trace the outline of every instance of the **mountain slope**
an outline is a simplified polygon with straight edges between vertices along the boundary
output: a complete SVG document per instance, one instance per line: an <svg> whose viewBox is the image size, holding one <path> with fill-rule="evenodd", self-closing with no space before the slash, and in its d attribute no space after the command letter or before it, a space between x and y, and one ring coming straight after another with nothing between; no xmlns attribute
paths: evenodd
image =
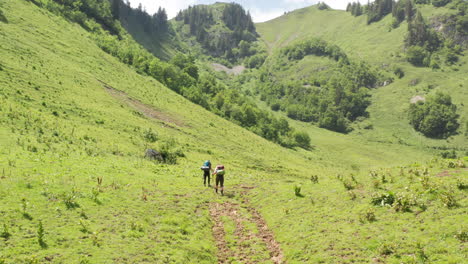
<svg viewBox="0 0 468 264"><path fill-rule="evenodd" d="M404 40L408 26L403 22L398 28L390 30L392 18L390 14L378 22L367 25L365 16L354 17L344 11L328 10L320 10L315 6L306 8L291 12L279 18L264 23L256 24L257 30L270 50L270 57L276 58L283 48L313 37L322 39L341 48L350 58L367 62L390 78L390 84L384 87L371 90L371 104L368 109L370 116L369 121L374 129L358 129L353 132L359 134L371 141L382 141L437 148L456 147L464 151L467 142L466 133L466 124L468 116L468 107L463 103L468 96L466 86L468 80L465 74L468 70L468 56L461 55L458 62L454 66L445 65L439 70L421 67L416 67L407 62L404 53ZM414 131L407 120L407 110L412 98L418 96L426 97L439 91L450 94L458 108L460 126L458 135L452 137L447 141L429 139ZM314 77L316 69L328 68L329 64L314 56L308 56L306 59L288 69L288 78L298 80ZM426 5L417 6L428 20L436 16L454 12L446 8L436 8ZM404 73L404 77L400 79L392 73L396 68L400 68ZM268 59L265 67L271 67L272 59ZM282 72L272 72L281 76Z"/></svg>
<svg viewBox="0 0 468 264"><path fill-rule="evenodd" d="M232 262L244 261L237 253L253 247L248 257L261 263L272 261L267 252L268 245L259 238L240 242L239 237L257 237L260 231L249 219L256 218L260 212L283 250L287 262L336 262L384 260L405 261L421 255L433 262L462 262L464 255L459 249L465 229L459 225L465 215L466 196L461 188L467 172L454 161L439 161L427 164L433 153L413 147L366 141L313 127L310 132L316 146L313 151L286 149L264 139L195 105L148 76L142 75L100 49L91 33L27 1L15 0L1 3L0 9L8 20L0 22L0 246L0 263L74 262L81 263L215 263L220 260L213 227L222 225ZM207 159L226 165L226 197L215 195L212 189L202 186L200 164ZM381 193L394 190L407 194L417 194L418 204L410 206L416 214L398 212L391 206L372 206L370 202L375 191ZM235 204L237 218L222 214L217 222L210 213L210 209ZM166 164L142 158L147 148L153 148L170 156ZM377 178L370 178L368 169L401 165L411 161L420 162L402 170L404 175L397 173L400 168L379 170ZM424 192L419 179L426 165L431 167L427 182L434 191ZM375 214L376 221L358 224L361 212L368 209ZM441 197L452 198L462 206L446 207ZM451 175L442 182L437 174L442 169ZM351 177L358 182L351 191L347 190ZM396 249L395 243L405 238L407 242ZM407 225L408 229L394 234L401 225ZM454 188L448 197L443 190ZM414 217L425 224L419 227ZM434 237L442 238L433 244ZM419 212L425 206L427 210Z"/></svg>

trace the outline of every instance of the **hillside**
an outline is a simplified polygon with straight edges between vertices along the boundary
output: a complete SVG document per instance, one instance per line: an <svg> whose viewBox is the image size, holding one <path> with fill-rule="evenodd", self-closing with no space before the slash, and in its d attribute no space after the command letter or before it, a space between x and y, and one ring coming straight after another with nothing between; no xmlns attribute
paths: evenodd
<svg viewBox="0 0 468 264"><path fill-rule="evenodd" d="M440 152L424 147L368 140L364 137L331 132L302 122L290 121L292 126L307 130L311 138L311 148L285 147L268 140L191 102L157 80L136 64L129 63L105 49L116 43L129 49L135 48L133 40L122 34L120 40L94 22L89 30L29 1L14 0L0 2L0 199L0 263L278 263L282 261L290 263L410 262L461 263L466 255L466 176L465 159L432 159ZM220 196L202 185L200 165L208 159L227 168L225 196ZM162 162L143 158L148 147L163 153ZM96 40L96 31L103 36ZM159 61L151 57L157 66Z"/></svg>
<svg viewBox="0 0 468 264"><path fill-rule="evenodd" d="M416 67L407 62L405 57L404 40L407 33L407 25L405 21L395 29L390 28L392 17L388 15L378 22L367 25L365 16L355 17L345 11L329 10L320 10L315 6L291 12L276 19L255 25L261 37L269 48L270 56L264 68L281 80L285 80L284 75L293 80L309 81L311 77L320 76L322 70L334 65L330 60L311 55L298 62L285 66L279 70L272 68L279 64L277 60L281 51L285 48L311 38L319 38L342 49L351 60L366 62L387 77L382 80L390 80L385 87L370 90L371 105L367 109L369 113L368 124L372 124L373 129L354 129L353 133L365 138L370 141L382 141L427 147L441 148L454 147L465 149L467 140L465 131L468 114L468 107L463 103L468 96L466 86L468 82L466 75L468 71L468 59L467 55L461 55L457 63L453 65L443 65L441 69L436 70L424 67ZM407 112L411 99L417 96L426 97L440 91L450 94L460 116L460 124L459 133L446 141L429 139L414 131L407 120ZM427 5L417 5L428 22L443 14L452 14L453 10L446 8L437 8ZM397 67L405 73L401 79L395 76L393 72Z"/></svg>

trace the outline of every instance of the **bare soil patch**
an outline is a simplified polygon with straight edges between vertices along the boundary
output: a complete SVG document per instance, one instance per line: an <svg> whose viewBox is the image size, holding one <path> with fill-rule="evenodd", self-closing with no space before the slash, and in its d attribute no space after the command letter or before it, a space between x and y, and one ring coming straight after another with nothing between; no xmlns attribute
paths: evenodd
<svg viewBox="0 0 468 264"><path fill-rule="evenodd" d="M217 63L212 63L212 66L215 71L223 71L227 73L228 74L234 75L238 75L242 73L245 69L245 67L241 65L235 66L231 69L221 64Z"/></svg>
<svg viewBox="0 0 468 264"><path fill-rule="evenodd" d="M421 96L417 95L419 96L415 96L411 98L410 102L413 104L418 102L419 101L423 101L423 102L425 101L425 97Z"/></svg>
<svg viewBox="0 0 468 264"><path fill-rule="evenodd" d="M182 121L168 114L161 111L157 110L152 106L145 104L138 100L130 97L124 92L120 91L105 83L101 81L99 81L104 87L109 94L115 98L122 101L142 114L147 118L159 120L164 122L166 126L174 128L174 127L168 124L173 124L177 126L182 127L186 126Z"/></svg>

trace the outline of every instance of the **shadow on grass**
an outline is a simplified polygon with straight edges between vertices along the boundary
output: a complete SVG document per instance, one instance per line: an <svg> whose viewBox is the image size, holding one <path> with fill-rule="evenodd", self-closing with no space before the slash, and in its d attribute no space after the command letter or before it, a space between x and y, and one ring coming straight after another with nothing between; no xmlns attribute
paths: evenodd
<svg viewBox="0 0 468 264"><path fill-rule="evenodd" d="M24 213L22 214L24 218L28 220L32 220L34 218L28 213Z"/></svg>
<svg viewBox="0 0 468 264"><path fill-rule="evenodd" d="M8 23L8 20L7 19L1 10L0 11L0 22L7 23Z"/></svg>
<svg viewBox="0 0 468 264"><path fill-rule="evenodd" d="M224 196L228 198L234 198L236 196L235 193L229 192L227 193L225 193Z"/></svg>
<svg viewBox="0 0 468 264"><path fill-rule="evenodd" d="M42 249L44 249L48 248L48 246L46 242L42 240L39 240L39 244Z"/></svg>

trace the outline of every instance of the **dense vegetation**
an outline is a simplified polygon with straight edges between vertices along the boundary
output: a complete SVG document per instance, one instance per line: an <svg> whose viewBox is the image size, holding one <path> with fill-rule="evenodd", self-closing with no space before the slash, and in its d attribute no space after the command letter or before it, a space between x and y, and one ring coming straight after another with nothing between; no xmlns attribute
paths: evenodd
<svg viewBox="0 0 468 264"><path fill-rule="evenodd" d="M231 62L235 62L241 58L252 55L256 51L251 51L252 44L257 38L256 30L250 14L244 10L242 6L235 3L229 4L218 4L217 7L200 5L195 6L191 6L187 9L179 12L175 19L179 24L178 28L180 32L185 32L182 29L183 25L189 26L188 35L194 37L201 45L209 56L224 58Z"/></svg>
<svg viewBox="0 0 468 264"><path fill-rule="evenodd" d="M459 126L458 119L459 116L456 112L457 107L453 104L450 96L442 93L438 93L424 101L419 101L415 104L411 104L408 112L410 123L416 130L422 133L426 136L434 138L446 138L454 134Z"/></svg>
<svg viewBox="0 0 468 264"><path fill-rule="evenodd" d="M347 56L338 46L330 44L320 39L314 38L291 45L282 49L275 67L283 67L281 65L290 65L311 55L330 58L336 65L325 71L317 73L302 81L286 81L275 78L273 74L265 71L261 74L258 89L262 99L266 101L274 111L284 110L290 118L307 122L315 122L321 127L335 131L345 133L350 131L350 123L360 117L366 117L366 109L369 105L369 88L373 88L377 84L379 76L375 70L364 62L350 62Z"/></svg>

